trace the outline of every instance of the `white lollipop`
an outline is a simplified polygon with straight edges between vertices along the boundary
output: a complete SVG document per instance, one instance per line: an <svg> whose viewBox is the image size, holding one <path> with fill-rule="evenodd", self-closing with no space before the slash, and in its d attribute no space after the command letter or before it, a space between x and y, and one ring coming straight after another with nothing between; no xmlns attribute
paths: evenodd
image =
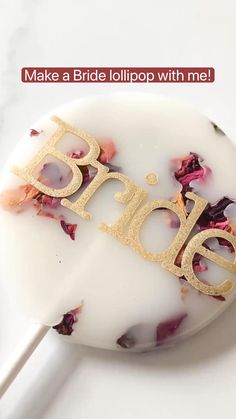
<svg viewBox="0 0 236 419"><path fill-rule="evenodd" d="M234 179L236 168L236 150L224 133L207 118L188 108L152 95L117 94L79 100L57 109L34 125L19 142L5 168L0 184L0 219L2 244L1 255L5 275L15 299L27 315L46 327L51 326L69 341L103 348L127 351L149 350L170 345L196 332L217 317L235 297L234 277L235 273L234 201L236 194Z"/></svg>

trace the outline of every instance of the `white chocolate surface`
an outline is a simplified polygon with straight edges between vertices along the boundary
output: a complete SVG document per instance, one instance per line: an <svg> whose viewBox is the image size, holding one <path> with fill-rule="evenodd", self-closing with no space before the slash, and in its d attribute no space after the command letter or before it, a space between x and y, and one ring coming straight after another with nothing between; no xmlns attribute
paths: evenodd
<svg viewBox="0 0 236 419"><path fill-rule="evenodd" d="M120 349L117 339L133 326L136 343L133 350L156 348L155 336L157 325L186 313L186 317L174 335L162 344L169 344L194 333L214 319L228 306L235 296L235 290L222 301L200 294L188 284L162 268L160 264L147 261L97 227L101 222L114 223L125 206L114 201L114 193L121 188L116 182L110 182L95 194L88 208L93 217L91 221L82 220L78 215L64 208L60 209L67 221L78 224L74 242L65 234L56 221L49 218L37 216L33 207L17 214L1 209L0 216L2 245L1 255L6 277L15 299L30 317L46 324L54 325L61 321L62 315L83 304L72 334L66 338L70 341L112 349ZM236 198L234 181L236 168L236 150L226 136L216 131L207 118L178 104L160 99L156 96L134 94L91 98L77 101L51 112L67 122L86 131L97 139L113 140L117 152L110 163L119 167L128 177L148 191L148 201L162 198L170 200L182 187L175 180L170 172L171 160L193 152L202 156L206 165L212 170L212 175L207 183L194 182L194 191L212 203L225 196ZM48 115L32 127L41 134L33 138L27 133L19 142L7 165L1 181L1 192L27 183L10 172L11 165L23 167L42 147L57 128ZM169 228L161 215L156 212L147 221L143 232L144 242L149 249L158 251L167 247L178 230ZM213 284L234 276L207 261L208 271L197 275ZM61 151L68 152L78 146L78 140L67 135L60 146ZM147 185L145 178L148 173L158 174L158 183L154 186ZM231 257L228 249L216 245L217 251L226 257ZM233 221L234 213L232 206L227 208L227 214ZM182 299L181 289L184 285L188 290L187 295Z"/></svg>

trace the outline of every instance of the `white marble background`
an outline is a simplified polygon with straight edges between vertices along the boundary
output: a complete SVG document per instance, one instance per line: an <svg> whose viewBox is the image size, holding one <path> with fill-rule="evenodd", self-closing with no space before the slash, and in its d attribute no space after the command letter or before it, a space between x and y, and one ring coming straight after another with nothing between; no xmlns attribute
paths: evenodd
<svg viewBox="0 0 236 419"><path fill-rule="evenodd" d="M36 119L55 106L84 95L115 90L128 90L157 92L188 102L204 112L221 126L232 139L236 142L235 104L236 82L235 40L236 36L236 8L234 0L179 0L147 0L143 1L135 0L46 0L0 0L0 160L1 166L18 138ZM71 346L63 342L52 332L47 336L3 399L1 405L1 419L139 419L143 418L180 419L235 418L236 354L236 331L235 327L236 305L234 304L219 320L198 335L173 350L143 355L119 354ZM23 66L107 66L214 66L216 70L216 80L214 84L191 85L183 84L136 85L22 84L20 80L20 71ZM2 363L28 328L29 322L17 310L1 283L0 306L0 362Z"/></svg>

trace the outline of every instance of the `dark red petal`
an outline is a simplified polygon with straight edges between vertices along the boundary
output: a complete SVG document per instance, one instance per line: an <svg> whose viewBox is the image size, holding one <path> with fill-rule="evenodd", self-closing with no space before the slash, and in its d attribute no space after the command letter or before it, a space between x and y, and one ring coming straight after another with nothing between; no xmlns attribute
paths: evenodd
<svg viewBox="0 0 236 419"><path fill-rule="evenodd" d="M180 315L165 322L159 323L156 329L156 342L158 346L160 344L175 333L183 321L187 316L187 313L185 313Z"/></svg>
<svg viewBox="0 0 236 419"><path fill-rule="evenodd" d="M53 327L59 334L67 335L71 335L73 331L74 318L73 314L69 313L68 313L64 315L62 321L57 325Z"/></svg>
<svg viewBox="0 0 236 419"><path fill-rule="evenodd" d="M228 197L224 197L217 202L213 204L208 204L203 212L199 218L197 222L200 227L204 227L208 228L208 227L212 222L211 226L212 228L220 222L228 222L227 218L224 214L224 212L228 205L232 204L234 201ZM215 227L218 228L222 228L220 227Z"/></svg>
<svg viewBox="0 0 236 419"><path fill-rule="evenodd" d="M220 301L226 301L226 298L224 296L220 295L216 296L211 296L211 297Z"/></svg>
<svg viewBox="0 0 236 419"><path fill-rule="evenodd" d="M77 224L73 224L67 223L63 220L61 220L60 223L63 230L67 235L69 235L72 240L75 240L75 232L77 228Z"/></svg>
<svg viewBox="0 0 236 419"><path fill-rule="evenodd" d="M77 307L79 308L74 309L63 315L62 321L58 324L52 327L60 334L67 335L71 335L73 331L73 325L78 321L77 316L81 311L81 306Z"/></svg>
<svg viewBox="0 0 236 419"><path fill-rule="evenodd" d="M40 132L34 129L30 129L30 137L34 137L40 135L40 133L43 131Z"/></svg>
<svg viewBox="0 0 236 419"><path fill-rule="evenodd" d="M208 269L203 257L199 254L196 253L194 256L193 261L193 268L194 272L199 273L199 272L203 272L207 270L209 270ZM208 248L209 247L205 245L204 247Z"/></svg>
<svg viewBox="0 0 236 419"><path fill-rule="evenodd" d="M201 230L212 228L216 228L230 232L233 232L229 224L229 219L225 216L224 212L227 207L235 201L227 197L224 197L217 202L213 204L208 204L203 212L197 221L197 225L199 226ZM217 238L218 242L221 246L227 246L231 253L234 251L232 244L226 240L222 238Z"/></svg>
<svg viewBox="0 0 236 419"><path fill-rule="evenodd" d="M196 153L189 153L189 155L182 159L180 168L174 172L175 179L182 185L181 193L185 203L186 199L185 196L186 192L191 191L192 187L190 185L191 182L198 179L203 180L207 174L208 174L212 171L207 167L201 166L202 158Z"/></svg>
<svg viewBox="0 0 236 419"><path fill-rule="evenodd" d="M52 197L47 195L42 195L41 199L41 203L45 206L50 207L48 208L53 208L53 209L58 207L60 204L61 199L59 198Z"/></svg>

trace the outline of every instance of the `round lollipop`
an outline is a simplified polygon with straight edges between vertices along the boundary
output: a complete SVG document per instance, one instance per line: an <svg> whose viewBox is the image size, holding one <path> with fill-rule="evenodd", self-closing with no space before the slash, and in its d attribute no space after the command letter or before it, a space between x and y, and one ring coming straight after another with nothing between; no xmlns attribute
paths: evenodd
<svg viewBox="0 0 236 419"><path fill-rule="evenodd" d="M186 107L153 95L133 94L115 94L110 96L92 97L76 101L57 109L34 125L19 142L6 165L1 180L0 193L1 262L4 266L4 277L15 300L29 317L42 325L42 335L51 326L68 341L103 348L127 351L143 351L169 346L196 332L217 317L234 300L235 255L236 245L234 217L236 150L223 131L206 117Z"/></svg>

